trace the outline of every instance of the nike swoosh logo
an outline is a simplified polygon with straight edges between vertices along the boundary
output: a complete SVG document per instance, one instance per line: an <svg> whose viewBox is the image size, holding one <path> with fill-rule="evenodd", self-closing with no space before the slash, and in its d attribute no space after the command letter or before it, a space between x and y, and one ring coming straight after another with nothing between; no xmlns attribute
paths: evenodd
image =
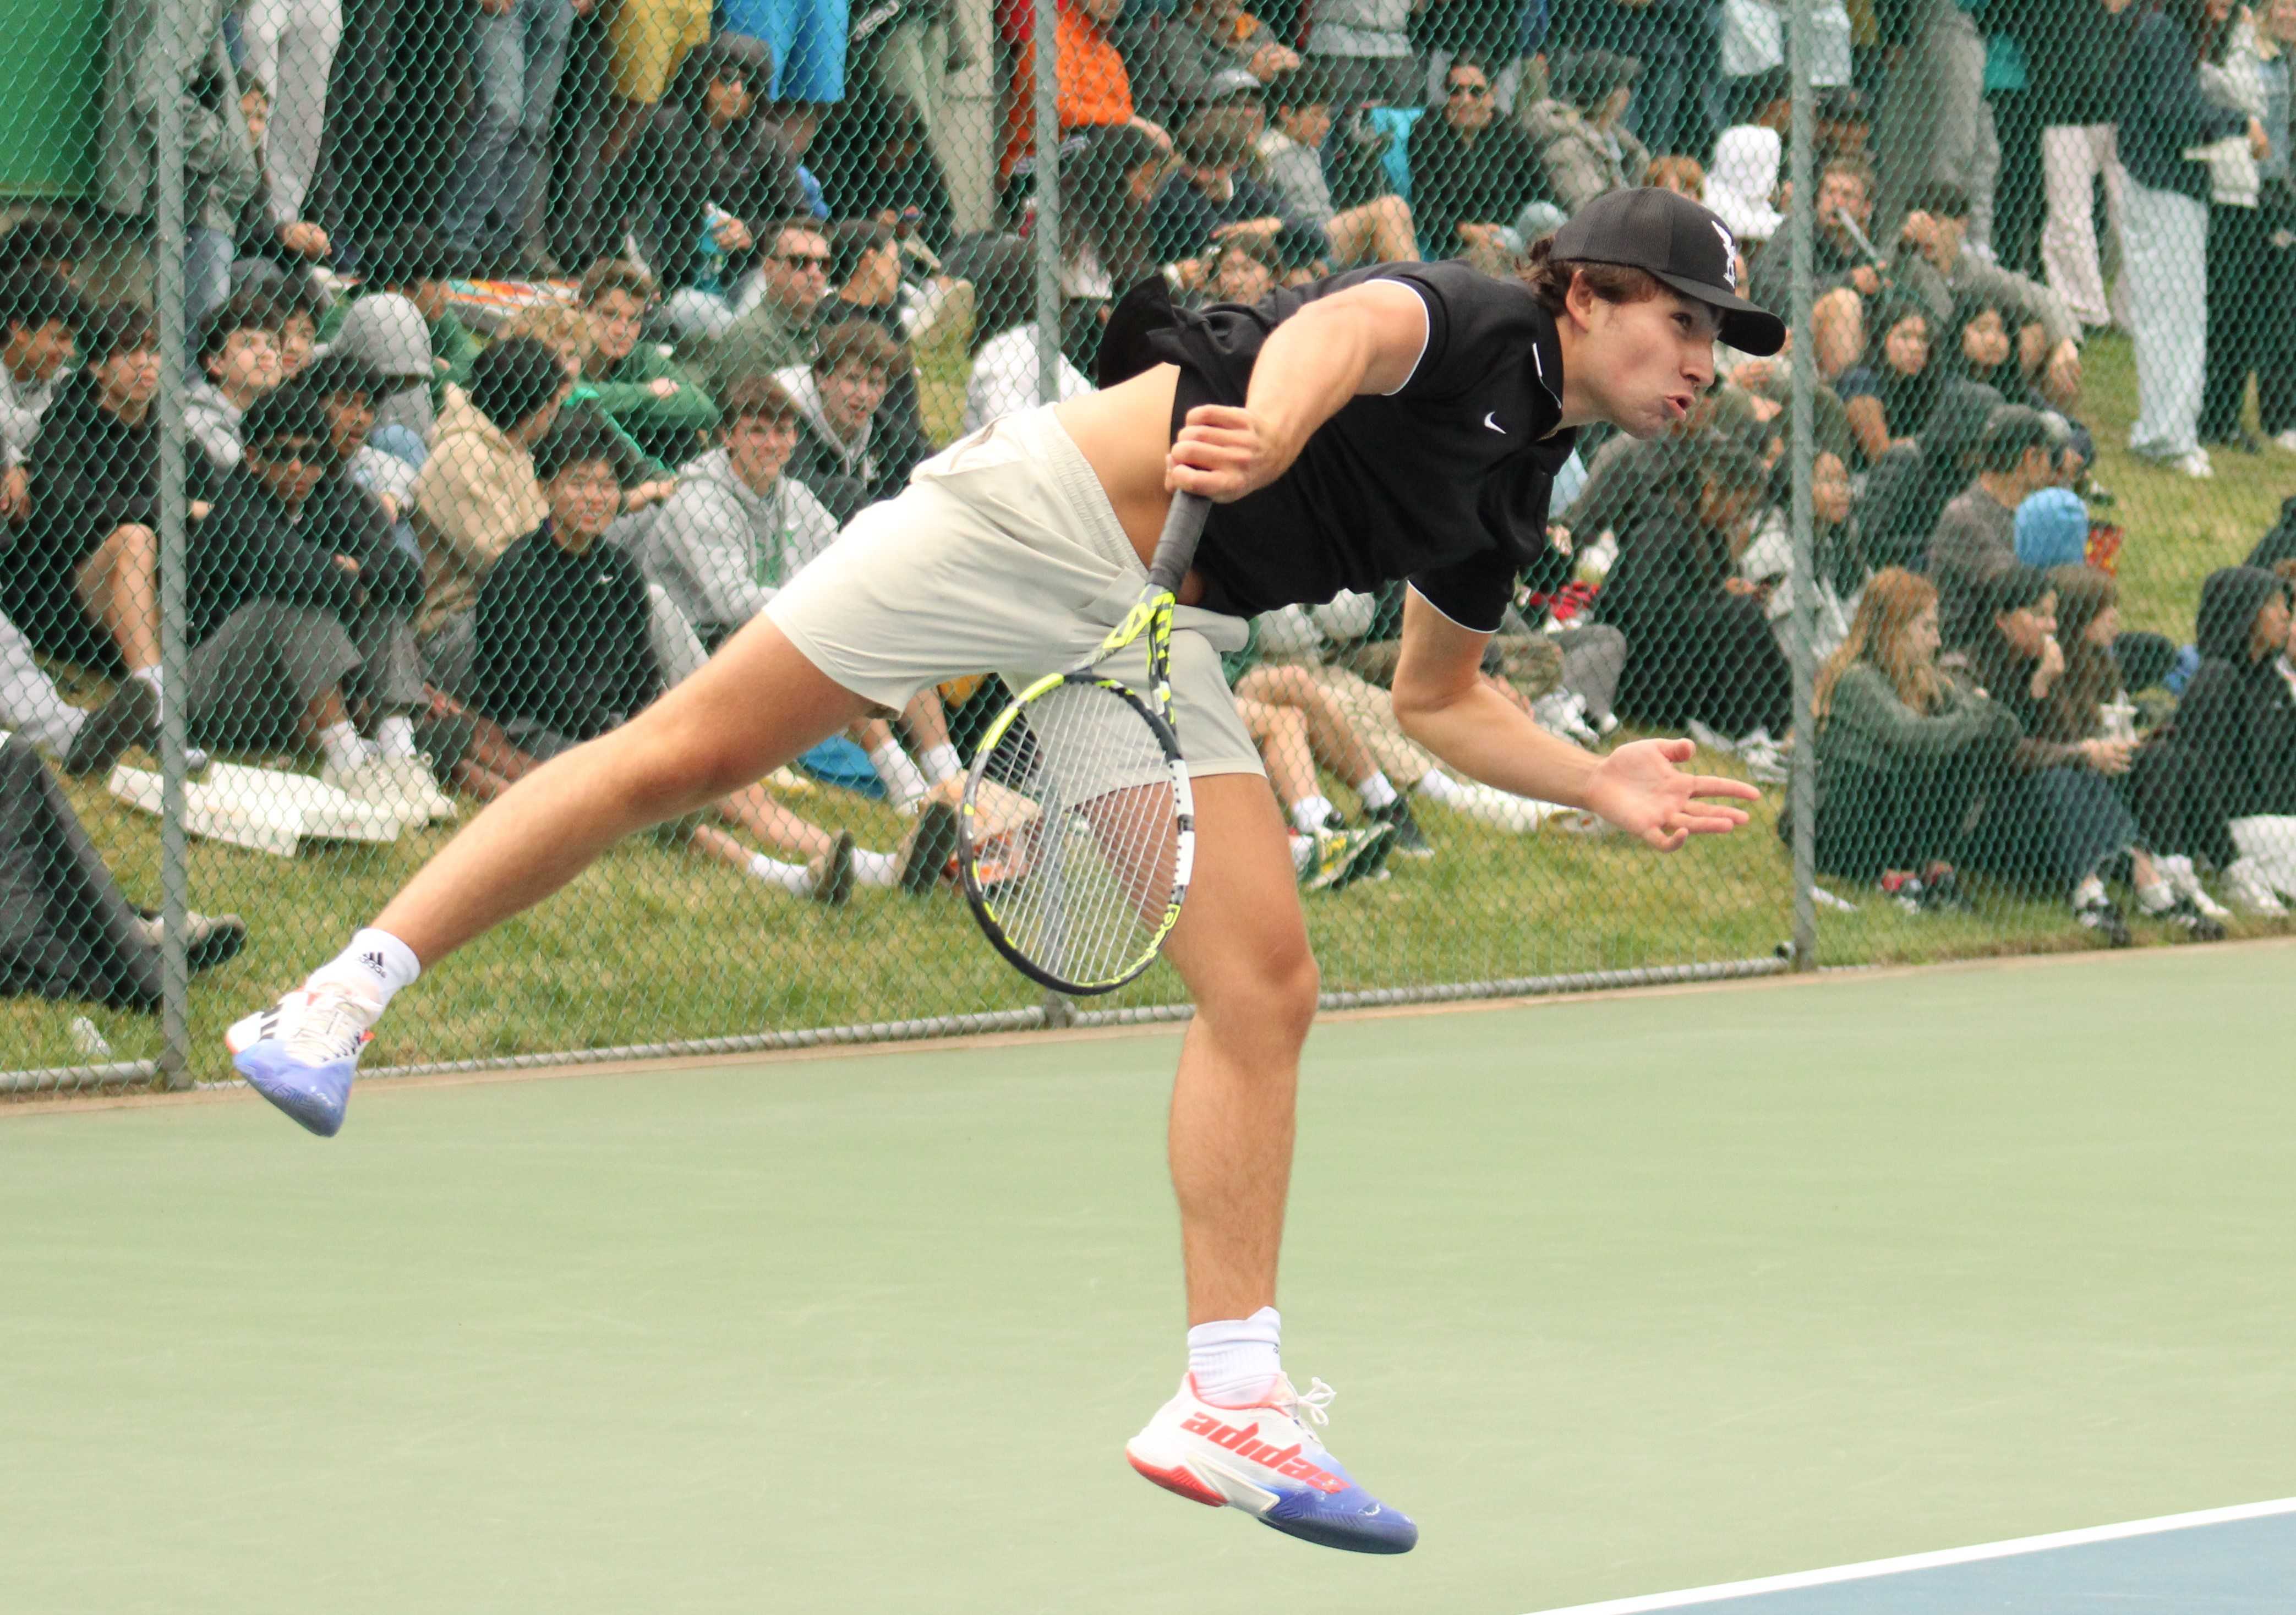
<svg viewBox="0 0 2296 1615"><path fill-rule="evenodd" d="M1488 429L1502 435L1505 435L1505 429L1497 423L1495 417L1495 412L1487 413L1482 423Z"/></svg>

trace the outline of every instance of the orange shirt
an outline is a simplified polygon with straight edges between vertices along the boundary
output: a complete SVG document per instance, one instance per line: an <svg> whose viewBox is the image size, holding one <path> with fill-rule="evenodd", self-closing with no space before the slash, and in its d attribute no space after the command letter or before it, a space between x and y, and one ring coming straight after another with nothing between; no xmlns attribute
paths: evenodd
<svg viewBox="0 0 2296 1615"><path fill-rule="evenodd" d="M1057 37L1060 78L1056 107L1062 133L1075 128L1126 123L1134 116L1128 76L1121 56L1101 27L1071 5L1062 4L1058 12ZM1032 151L1035 102L1034 38L1023 39L1015 61L1007 111L1007 137L999 167L1000 176L1009 176L1015 164Z"/></svg>

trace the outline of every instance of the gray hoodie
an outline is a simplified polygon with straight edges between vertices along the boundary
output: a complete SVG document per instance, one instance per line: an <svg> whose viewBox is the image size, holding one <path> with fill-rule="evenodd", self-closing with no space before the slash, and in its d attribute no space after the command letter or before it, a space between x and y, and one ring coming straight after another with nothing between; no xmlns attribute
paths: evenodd
<svg viewBox="0 0 2296 1615"><path fill-rule="evenodd" d="M754 492L732 469L729 451L721 447L703 455L682 467L678 486L628 545L645 573L698 628L712 635L733 631L758 613L785 582L836 539L839 526L806 486L784 474L763 495Z"/></svg>
<svg viewBox="0 0 2296 1615"><path fill-rule="evenodd" d="M202 376L188 387L183 398L184 420L187 437L199 447L217 471L229 471L240 463L242 453L241 432L244 411L230 403L213 381Z"/></svg>

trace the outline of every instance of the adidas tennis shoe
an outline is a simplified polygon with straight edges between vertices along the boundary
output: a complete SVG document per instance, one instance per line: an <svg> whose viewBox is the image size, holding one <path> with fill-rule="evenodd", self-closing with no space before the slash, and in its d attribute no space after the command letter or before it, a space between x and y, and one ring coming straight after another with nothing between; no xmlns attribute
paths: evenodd
<svg viewBox="0 0 2296 1615"><path fill-rule="evenodd" d="M310 1132L325 1137L337 1134L342 1123L358 1058L381 1011L381 1004L347 981L324 980L286 995L269 1010L242 1019L228 1029L225 1038L236 1069L252 1087Z"/></svg>
<svg viewBox="0 0 2296 1615"><path fill-rule="evenodd" d="M1359 1553L1401 1554L1415 1545L1418 1529L1409 1518L1374 1499L1330 1456L1308 1425L1324 1426L1334 1392L1318 1379L1303 1396L1280 1376L1262 1401L1245 1407L1223 1407L1201 1400L1192 1375L1125 1449L1130 1464L1145 1479L1193 1502L1242 1510L1271 1528L1320 1545Z"/></svg>

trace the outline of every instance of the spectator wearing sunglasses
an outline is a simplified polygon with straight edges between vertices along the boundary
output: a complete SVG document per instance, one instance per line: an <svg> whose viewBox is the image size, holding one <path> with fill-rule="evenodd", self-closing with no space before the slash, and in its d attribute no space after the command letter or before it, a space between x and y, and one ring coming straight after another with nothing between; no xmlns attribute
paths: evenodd
<svg viewBox="0 0 2296 1615"><path fill-rule="evenodd" d="M1478 266L1494 269L1501 234L1528 202L1547 199L1536 148L1514 121L1496 117L1489 69L1480 58L1462 53L1446 75L1445 98L1439 115L1423 118L1414 130L1408 150L1412 178L1412 206L1421 254L1430 259L1483 257Z"/></svg>
<svg viewBox="0 0 2296 1615"><path fill-rule="evenodd" d="M242 463L221 480L214 507L196 529L189 561L189 716L193 733L209 743L257 750L303 743L324 755L326 778L360 798L389 804L410 824L455 815L416 753L410 715L424 703L422 668L411 621L423 593L422 568L394 542L382 507L349 480L338 463L324 398L299 383L266 395L250 407L243 423Z"/></svg>

